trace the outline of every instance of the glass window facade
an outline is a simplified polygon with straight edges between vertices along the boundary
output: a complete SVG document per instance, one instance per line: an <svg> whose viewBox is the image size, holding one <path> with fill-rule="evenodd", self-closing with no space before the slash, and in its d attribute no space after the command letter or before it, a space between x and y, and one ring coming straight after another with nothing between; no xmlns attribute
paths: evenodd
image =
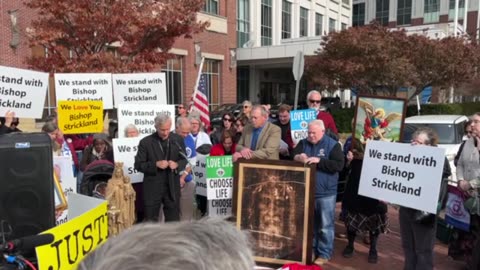
<svg viewBox="0 0 480 270"><path fill-rule="evenodd" d="M177 57L172 59L167 60L166 64L162 66L161 71L166 73L167 96L167 100L168 104L179 104L183 103L183 95L182 97L183 89L183 76L182 72L183 64L183 57Z"/></svg>
<svg viewBox="0 0 480 270"><path fill-rule="evenodd" d="M205 59L203 67L202 74L206 74L207 76L206 80L207 96L210 106L210 110L214 109L220 105L220 62L216 60Z"/></svg>
<svg viewBox="0 0 480 270"><path fill-rule="evenodd" d="M287 39L291 38L291 23L292 5L289 1L283 0L282 5L282 39Z"/></svg>
<svg viewBox="0 0 480 270"><path fill-rule="evenodd" d="M439 22L439 13L440 7L439 0L424 0L424 23L434 23Z"/></svg>
<svg viewBox="0 0 480 270"><path fill-rule="evenodd" d="M219 7L218 0L205 0L205 4L203 10L204 12L218 15L219 13Z"/></svg>
<svg viewBox="0 0 480 270"><path fill-rule="evenodd" d="M272 0L262 0L261 7L261 45L263 46L267 46L272 45Z"/></svg>
<svg viewBox="0 0 480 270"><path fill-rule="evenodd" d="M411 24L412 6L412 0L398 0L397 11L397 25L407 25Z"/></svg>
<svg viewBox="0 0 480 270"><path fill-rule="evenodd" d="M455 0L449 0L449 20L454 20L455 16ZM463 19L464 18L465 6L465 0L459 0L459 4L458 17L459 19Z"/></svg>
<svg viewBox="0 0 480 270"><path fill-rule="evenodd" d="M361 26L365 25L365 3L358 3L360 4L355 4L353 5L352 20L352 26Z"/></svg>
<svg viewBox="0 0 480 270"><path fill-rule="evenodd" d="M390 0L376 0L376 15L375 17L378 22L382 25L384 26L388 26L389 18L389 4Z"/></svg>
<svg viewBox="0 0 480 270"><path fill-rule="evenodd" d="M318 13L316 13L315 16L315 36L321 36L323 32L323 15Z"/></svg>
<svg viewBox="0 0 480 270"><path fill-rule="evenodd" d="M336 29L336 20L331 18L329 18L329 32L334 32Z"/></svg>
<svg viewBox="0 0 480 270"><path fill-rule="evenodd" d="M300 25L299 23L300 29L299 34L301 38L302 37L308 36L308 9L301 7L300 8Z"/></svg>
<svg viewBox="0 0 480 270"><path fill-rule="evenodd" d="M250 15L249 9L250 5L249 0L237 0L237 47L242 48L244 44L246 44L250 39L250 18L249 13Z"/></svg>

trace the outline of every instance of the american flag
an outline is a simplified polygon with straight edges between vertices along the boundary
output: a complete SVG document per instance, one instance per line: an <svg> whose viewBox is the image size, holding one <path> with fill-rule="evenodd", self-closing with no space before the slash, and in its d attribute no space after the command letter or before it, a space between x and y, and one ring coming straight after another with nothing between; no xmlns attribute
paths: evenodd
<svg viewBox="0 0 480 270"><path fill-rule="evenodd" d="M200 118L204 125L207 131L210 125L209 108L209 103L206 91L206 74L201 74L198 84L198 86L193 95L193 105L192 110L197 110L200 114Z"/></svg>

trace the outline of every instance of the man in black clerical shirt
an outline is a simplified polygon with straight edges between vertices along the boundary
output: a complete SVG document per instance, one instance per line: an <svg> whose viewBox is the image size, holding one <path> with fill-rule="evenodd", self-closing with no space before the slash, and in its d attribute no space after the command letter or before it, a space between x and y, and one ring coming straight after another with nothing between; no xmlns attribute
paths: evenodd
<svg viewBox="0 0 480 270"><path fill-rule="evenodd" d="M163 204L163 211L166 222L171 221L178 221L180 217L179 215L180 187L179 173L185 169L187 161L180 153L186 152L183 138L177 134L171 133L172 121L169 115L162 113L155 118L155 124L156 132L142 139L139 144L134 166L136 170L144 173L143 187L144 191L145 221L158 221L160 208Z"/></svg>

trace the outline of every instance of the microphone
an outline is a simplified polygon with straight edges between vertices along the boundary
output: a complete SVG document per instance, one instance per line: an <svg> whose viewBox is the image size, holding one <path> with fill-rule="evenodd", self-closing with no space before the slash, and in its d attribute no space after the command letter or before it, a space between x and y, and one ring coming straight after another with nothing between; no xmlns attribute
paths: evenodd
<svg viewBox="0 0 480 270"><path fill-rule="evenodd" d="M2 250L5 252L12 252L18 250L30 250L36 247L52 243L54 240L54 235L49 233L47 234L42 234L31 236L24 237L11 241L8 242L3 245Z"/></svg>
<svg viewBox="0 0 480 270"><path fill-rule="evenodd" d="M174 141L175 145L179 148L179 154L181 154L181 156L188 160L188 158L186 154L182 151L182 148L177 141Z"/></svg>
<svg viewBox="0 0 480 270"><path fill-rule="evenodd" d="M194 170L194 165L190 163L189 159L186 154L182 151L182 148L177 141L174 141L175 145L179 148L179 154L187 160L188 166L189 164L192 171L191 174L193 178L191 179L193 180L195 179Z"/></svg>

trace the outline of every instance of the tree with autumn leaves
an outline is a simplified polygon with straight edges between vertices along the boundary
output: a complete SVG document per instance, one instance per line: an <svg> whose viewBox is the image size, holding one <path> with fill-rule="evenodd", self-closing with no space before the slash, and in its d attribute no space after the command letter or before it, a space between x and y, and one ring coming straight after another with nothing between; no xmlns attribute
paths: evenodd
<svg viewBox="0 0 480 270"><path fill-rule="evenodd" d="M360 93L367 94L381 94L394 96L401 87L410 87L416 90L413 96L418 94L426 87L430 86L446 88L459 85L476 77L477 70L479 66L480 52L477 44L462 37L457 38L451 37L440 39L432 39L419 35L409 35L403 30L397 31L380 26L376 22L363 27L353 27L340 32L332 32L322 40L321 47L314 56L307 60L307 77L316 85L320 86L323 90L354 89Z"/></svg>
<svg viewBox="0 0 480 270"><path fill-rule="evenodd" d="M205 29L207 22L197 22L196 13L201 10L205 0L64 0L60 1L52 0L30 0L25 3L30 8L38 10L39 17L27 30L30 46L40 46L46 48L46 57L40 56L32 56L27 61L30 67L50 72L133 72L150 71L162 64L170 57L168 52L173 45L176 38L183 36L189 38L193 34Z"/></svg>

